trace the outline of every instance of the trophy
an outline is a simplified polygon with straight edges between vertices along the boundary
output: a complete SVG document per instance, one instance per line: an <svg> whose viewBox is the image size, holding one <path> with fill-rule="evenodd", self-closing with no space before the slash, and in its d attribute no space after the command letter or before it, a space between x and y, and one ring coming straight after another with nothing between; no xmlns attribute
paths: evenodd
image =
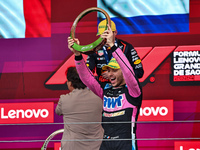
<svg viewBox="0 0 200 150"><path fill-rule="evenodd" d="M87 55L88 54L93 53L101 49L104 44L106 43L106 39L101 38L100 36L97 40L90 44L86 45L79 45L75 43L74 44L72 47L76 50ZM100 8L96 7L92 7L90 8L89 8L80 13L77 17L73 23L73 26L72 24L70 35L73 40L75 37L75 30L78 23L84 16L91 12L97 11L103 13L105 15L107 23L105 23L111 26L111 20L109 16L106 11ZM107 28L107 26L105 26L105 31Z"/></svg>

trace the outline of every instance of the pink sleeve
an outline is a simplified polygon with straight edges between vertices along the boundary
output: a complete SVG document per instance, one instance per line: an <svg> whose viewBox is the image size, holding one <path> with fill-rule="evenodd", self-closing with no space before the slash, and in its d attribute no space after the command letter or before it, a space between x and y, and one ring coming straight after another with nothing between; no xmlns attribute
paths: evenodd
<svg viewBox="0 0 200 150"><path fill-rule="evenodd" d="M76 68L80 77L80 78L85 85L98 96L102 99L103 99L103 90L100 85L95 78L93 74L90 70L86 65L84 59L78 61L76 60L75 59Z"/></svg>
<svg viewBox="0 0 200 150"><path fill-rule="evenodd" d="M122 71L126 84L128 88L129 94L134 97L136 97L140 96L141 92L140 88L139 87L138 83L135 77L135 73L134 73L133 69L128 60L120 48L117 48L112 54L114 58L115 58L119 65Z"/></svg>

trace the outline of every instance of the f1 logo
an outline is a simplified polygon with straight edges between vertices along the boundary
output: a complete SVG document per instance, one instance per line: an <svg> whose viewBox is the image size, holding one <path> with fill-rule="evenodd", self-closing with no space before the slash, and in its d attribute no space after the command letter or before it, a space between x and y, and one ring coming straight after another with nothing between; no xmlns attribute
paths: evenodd
<svg viewBox="0 0 200 150"><path fill-rule="evenodd" d="M176 46L161 46L159 47L153 47L155 48L149 47L135 47L135 48L137 51L139 56L142 61L144 72L144 73L143 77L138 80L141 82L141 83L145 81L159 66L169 55L171 53L176 49ZM74 58L74 56L72 55L53 75L49 78L45 84L48 85L54 85L65 84L66 82L66 77L65 72L68 67L73 65L73 63L75 67ZM83 55L83 56L86 61L87 56L88 55ZM185 47L187 46L180 46L177 48ZM188 48L190 48L189 45Z"/></svg>

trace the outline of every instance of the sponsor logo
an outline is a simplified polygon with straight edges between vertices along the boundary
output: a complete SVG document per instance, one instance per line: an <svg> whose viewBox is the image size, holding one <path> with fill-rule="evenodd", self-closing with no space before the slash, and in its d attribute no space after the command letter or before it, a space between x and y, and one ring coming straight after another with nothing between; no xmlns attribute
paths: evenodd
<svg viewBox="0 0 200 150"><path fill-rule="evenodd" d="M83 51L88 49L92 49L94 47L93 44L91 45L84 46L80 49Z"/></svg>
<svg viewBox="0 0 200 150"><path fill-rule="evenodd" d="M142 64L139 64L135 66L135 69L143 67L142 66Z"/></svg>
<svg viewBox="0 0 200 150"><path fill-rule="evenodd" d="M121 112L109 113L105 113L104 111L103 116L106 117L112 117L121 116L125 114L125 111L119 111Z"/></svg>
<svg viewBox="0 0 200 150"><path fill-rule="evenodd" d="M103 50L99 50L98 53L99 56L103 56L104 55Z"/></svg>
<svg viewBox="0 0 200 150"><path fill-rule="evenodd" d="M49 122L53 122L54 116L54 103L52 102L47 102L43 103L13 103L12 105L8 103L0 104L0 123L34 123Z"/></svg>
<svg viewBox="0 0 200 150"><path fill-rule="evenodd" d="M173 71L172 69L173 75L173 81L175 82L196 81L200 81L200 46L184 46L178 48L173 52L173 56L172 60L173 64Z"/></svg>
<svg viewBox="0 0 200 150"><path fill-rule="evenodd" d="M122 103L123 97L121 94L119 97L115 98L107 97L105 95L103 101L104 99L104 108L111 109L115 108L116 107L122 107Z"/></svg>
<svg viewBox="0 0 200 150"><path fill-rule="evenodd" d="M142 60L138 59L133 63L136 65L140 63L142 62L140 61Z"/></svg>
<svg viewBox="0 0 200 150"><path fill-rule="evenodd" d="M107 64L97 64L97 68L101 68L105 65Z"/></svg>
<svg viewBox="0 0 200 150"><path fill-rule="evenodd" d="M106 135L105 134L103 138L106 139L118 139L120 137L118 136L113 137Z"/></svg>
<svg viewBox="0 0 200 150"><path fill-rule="evenodd" d="M131 51L131 55L135 55L136 53L136 52L133 48Z"/></svg>
<svg viewBox="0 0 200 150"><path fill-rule="evenodd" d="M97 57L97 60L105 60L105 57Z"/></svg>
<svg viewBox="0 0 200 150"><path fill-rule="evenodd" d="M54 150L61 150L61 143L54 143Z"/></svg>
<svg viewBox="0 0 200 150"><path fill-rule="evenodd" d="M124 49L123 48L122 44L121 46L119 46L120 49Z"/></svg>
<svg viewBox="0 0 200 150"><path fill-rule="evenodd" d="M171 78L172 84L179 84L180 82L191 81L200 81L200 50L200 45L194 45L190 46L170 46L152 47L154 48L148 47L135 47L138 53L142 61L142 65L145 71L143 77L138 80L142 83L143 83L159 66L161 64L162 64L169 55L169 54L173 53L172 58L172 73ZM46 81L45 85L61 85L66 83L66 78L65 73L66 69L74 63L74 56L71 56L65 63ZM83 55L83 56L86 61L87 56ZM134 53L134 49L130 51ZM103 66L98 66L99 68Z"/></svg>
<svg viewBox="0 0 200 150"><path fill-rule="evenodd" d="M141 106L139 116L138 118L138 121L172 121L173 119L173 100L143 100L142 104L142 108Z"/></svg>
<svg viewBox="0 0 200 150"><path fill-rule="evenodd" d="M143 77L139 79L140 82L144 82L151 74L169 55L176 47L174 46L165 46L161 47L155 47L147 51L145 50L149 47L141 47L137 49L137 47L135 47L137 51L139 56L141 55L146 56L142 58L142 61L143 67L145 71ZM61 66L47 81L45 84L48 85L52 85L65 84L66 82L66 78L65 73L66 69L74 63L74 56L72 56L62 65ZM87 56L83 55L83 56L86 61L87 57L86 59ZM134 50L135 49L131 50L133 52ZM59 81L58 79L59 77ZM152 63L149 63L150 62Z"/></svg>
<svg viewBox="0 0 200 150"><path fill-rule="evenodd" d="M136 56L132 56L132 61L134 62L140 58Z"/></svg>
<svg viewBox="0 0 200 150"><path fill-rule="evenodd" d="M8 114L3 114L5 113L4 108L3 106L1 109L1 119L5 119L12 118L10 119L19 118L30 118L34 117L35 118L39 118L39 116L43 118L47 118L49 114L49 111L46 109L32 109L22 110L24 109L10 110L6 113Z"/></svg>
<svg viewBox="0 0 200 150"><path fill-rule="evenodd" d="M200 141L175 141L175 145L174 143L175 147L174 145L174 150L200 150Z"/></svg>

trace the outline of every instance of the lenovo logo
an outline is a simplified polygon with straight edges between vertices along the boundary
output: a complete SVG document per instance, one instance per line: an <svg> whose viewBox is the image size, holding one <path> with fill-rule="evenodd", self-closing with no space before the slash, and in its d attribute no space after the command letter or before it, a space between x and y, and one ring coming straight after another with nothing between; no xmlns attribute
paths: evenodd
<svg viewBox="0 0 200 150"><path fill-rule="evenodd" d="M151 115L156 116L161 115L162 116L166 116L168 113L168 108L166 107L155 107L157 108L153 107L144 107L146 108L141 108L140 111L140 116L150 116Z"/></svg>
<svg viewBox="0 0 200 150"><path fill-rule="evenodd" d="M172 121L173 119L173 100L143 100L142 104L142 108L141 106L140 111L138 119L140 121Z"/></svg>
<svg viewBox="0 0 200 150"><path fill-rule="evenodd" d="M1 110L1 119L7 119L12 118L10 119L19 118L37 118L41 117L43 118L47 118L49 114L49 111L46 109L36 109L38 110L34 109L29 109L25 110L21 109L17 110L10 110L7 112L4 111L4 107L2 107Z"/></svg>
<svg viewBox="0 0 200 150"><path fill-rule="evenodd" d="M175 145L174 150L200 150L200 141L179 141L175 142Z"/></svg>
<svg viewBox="0 0 200 150"><path fill-rule="evenodd" d="M52 102L46 102L44 103L16 103L12 104L8 103L4 104L0 104L0 123L34 123L49 122L53 122L54 114L54 103Z"/></svg>

